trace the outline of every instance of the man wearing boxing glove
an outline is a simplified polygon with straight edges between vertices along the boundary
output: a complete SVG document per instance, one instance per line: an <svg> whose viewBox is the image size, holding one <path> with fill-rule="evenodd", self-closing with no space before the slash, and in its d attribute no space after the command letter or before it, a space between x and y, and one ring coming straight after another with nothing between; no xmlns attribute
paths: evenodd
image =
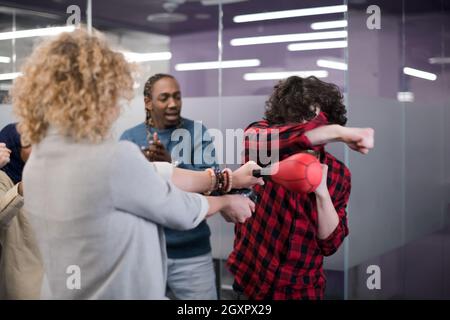
<svg viewBox="0 0 450 320"><path fill-rule="evenodd" d="M253 189L260 201L256 205L255 213L246 223L235 226L235 235L234 248L228 259L227 264L234 277L234 289L239 295L252 299L323 299L326 281L322 266L324 257L335 253L348 233L346 209L350 194L351 184L351 175L347 167L324 149L324 145L330 142L340 141L346 144L353 150L366 155L374 145L374 131L370 128L348 128L344 127L347 120L343 97L337 86L322 81L314 77L302 78L293 76L276 85L273 93L266 104L265 120L250 124L246 131L245 148L245 162L262 149L271 154L278 153L280 161L296 153L310 150L317 154L322 164L322 182L314 192L309 194L292 192L270 180L263 186L257 186ZM276 144L271 143L274 139L278 140ZM251 159L260 163L259 159Z"/></svg>

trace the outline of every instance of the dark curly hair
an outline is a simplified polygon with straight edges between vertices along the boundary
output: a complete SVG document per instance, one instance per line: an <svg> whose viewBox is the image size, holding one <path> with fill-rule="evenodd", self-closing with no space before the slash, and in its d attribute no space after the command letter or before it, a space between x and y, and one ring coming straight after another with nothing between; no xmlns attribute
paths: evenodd
<svg viewBox="0 0 450 320"><path fill-rule="evenodd" d="M274 91L269 99L266 103L265 119L271 124L276 124L297 123L313 119L316 115L317 106L326 114L329 122L334 124L345 125L347 121L345 105L343 103L343 96L338 87L333 84L324 82L313 76L303 78L296 76L292 76L282 81L281 81L274 87Z"/></svg>

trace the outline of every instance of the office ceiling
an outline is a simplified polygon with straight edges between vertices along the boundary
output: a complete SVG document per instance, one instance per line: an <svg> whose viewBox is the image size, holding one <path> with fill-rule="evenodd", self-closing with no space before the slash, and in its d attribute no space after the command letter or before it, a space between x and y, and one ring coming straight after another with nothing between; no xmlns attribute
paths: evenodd
<svg viewBox="0 0 450 320"><path fill-rule="evenodd" d="M209 1L216 2L220 0L92 0L93 23L96 28L103 29L125 28L168 35L218 29L218 5L204 5L203 2ZM0 0L0 22L6 26L11 24L11 8L17 8L16 19L23 26L35 27L50 24L64 24L68 16L66 10L69 5L78 5L81 9L83 15L82 20L86 21L85 13L86 7L86 0ZM343 4L345 1L332 0L221 0L225 2L233 2L223 5L224 15L224 28L231 28L237 25L231 21L234 16L240 14L293 9L331 5ZM409 0L405 2L405 13L410 14L428 12L450 12L450 1L444 0ZM382 8L382 13L395 14L402 14L402 0L347 0L351 9L365 9L368 5L377 4ZM40 12L40 15L31 14L29 10Z"/></svg>

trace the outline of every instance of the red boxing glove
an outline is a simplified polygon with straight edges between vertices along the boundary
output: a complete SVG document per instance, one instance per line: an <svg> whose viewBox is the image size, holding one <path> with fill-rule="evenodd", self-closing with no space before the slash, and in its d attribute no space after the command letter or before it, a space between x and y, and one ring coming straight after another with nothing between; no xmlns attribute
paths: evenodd
<svg viewBox="0 0 450 320"><path fill-rule="evenodd" d="M294 192L303 193L309 193L315 191L318 186L319 186L322 179L322 169L319 160L313 155L306 153L297 153L273 165L271 171L271 179L275 182Z"/></svg>

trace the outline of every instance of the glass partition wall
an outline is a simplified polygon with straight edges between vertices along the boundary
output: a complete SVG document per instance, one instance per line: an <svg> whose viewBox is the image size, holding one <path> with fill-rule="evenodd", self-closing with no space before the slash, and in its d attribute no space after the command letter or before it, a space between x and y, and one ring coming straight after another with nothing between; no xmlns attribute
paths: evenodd
<svg viewBox="0 0 450 320"><path fill-rule="evenodd" d="M202 122L207 128L216 130L215 143L219 165L236 168L240 162L238 130L263 117L265 104L277 81L290 75L315 75L325 81L335 83L345 95L349 126L372 126L376 132L376 147L367 157L356 153L339 143L330 144L326 149L347 165L352 173L352 191L348 207L349 235L337 253L325 259L324 267L327 278L326 299L365 299L450 298L450 235L448 226L450 211L450 173L448 167L450 156L450 73L450 7L446 0L427 1L304 0L182 0L128 1L126 6L119 0L74 1L50 0L35 2L24 0L0 1L0 126L15 120L6 96L13 79L35 44L42 40L35 32L26 37L19 37L17 32L70 25L79 21L103 32L113 45L139 66L135 84L136 94L130 105L125 107L113 131L117 137L126 129L145 121L143 87L149 76L158 73L170 73L178 79L183 97L182 116ZM218 294L221 299L232 299L232 277L225 264L233 246L234 228L217 215L208 221L217 280Z"/></svg>
<svg viewBox="0 0 450 320"><path fill-rule="evenodd" d="M449 212L448 141L449 75L448 71L449 17L448 3L444 1L429 2L417 1L374 1L381 10L381 29L363 28L367 18L366 6L355 4L349 6L349 108L351 125L372 125L376 131L376 149L365 159L353 153L349 153L349 164L353 174L353 191L349 212L352 231L348 239L347 292L349 298L387 299L392 298L450 298L449 278L445 270L449 269L449 249L448 216ZM381 289L370 289L367 280L375 268L379 268L381 275Z"/></svg>

